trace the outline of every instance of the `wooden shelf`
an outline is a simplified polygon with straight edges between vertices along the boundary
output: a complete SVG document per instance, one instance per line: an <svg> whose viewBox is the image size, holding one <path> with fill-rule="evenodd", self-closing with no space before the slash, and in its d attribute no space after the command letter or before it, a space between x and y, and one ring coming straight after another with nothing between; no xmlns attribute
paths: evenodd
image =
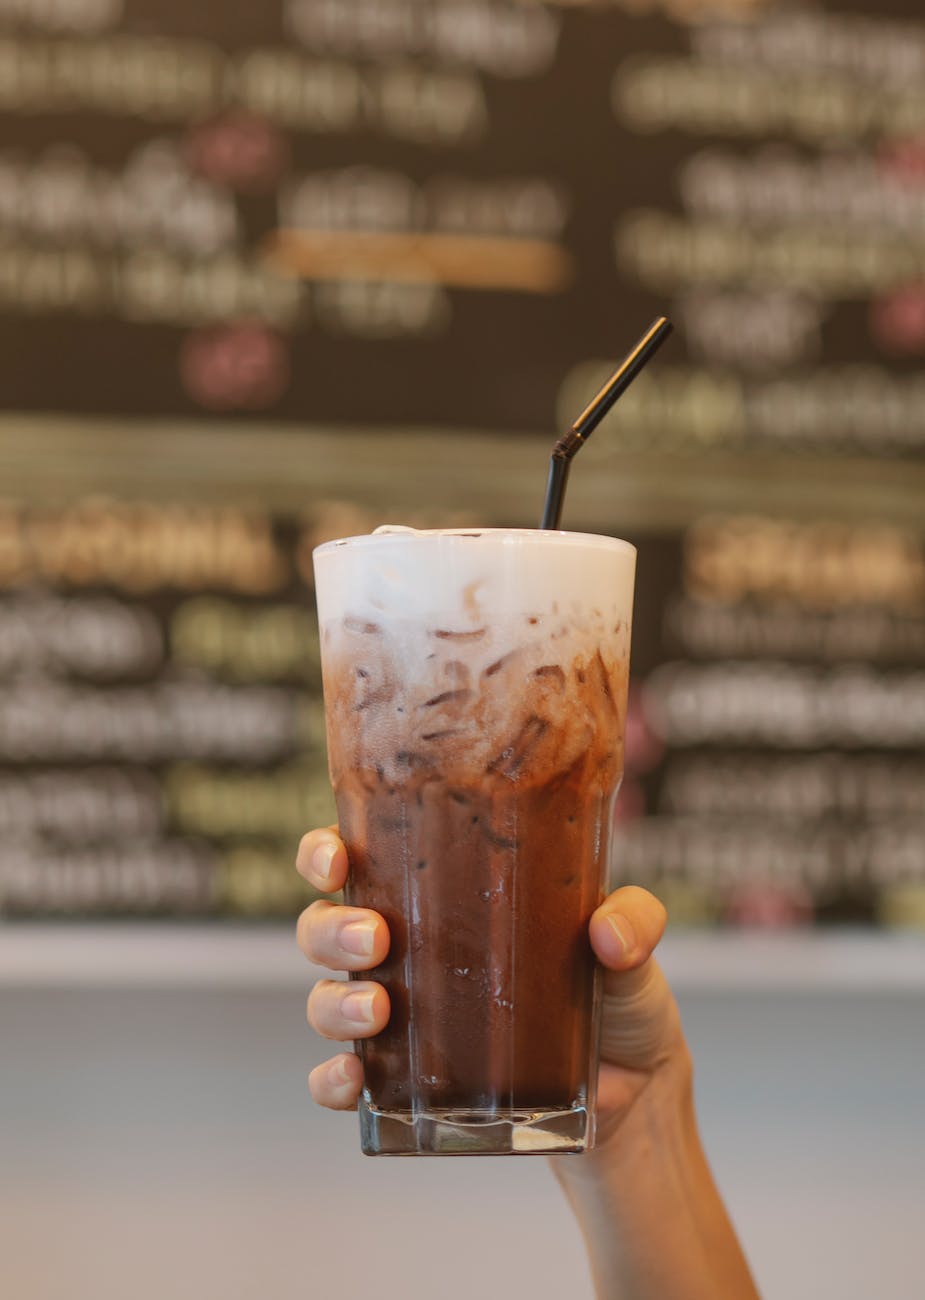
<svg viewBox="0 0 925 1300"><path fill-rule="evenodd" d="M425 503L438 503L441 511L464 514L474 522L531 526L542 501L552 432L516 435L487 431L338 428L75 417L0 412L0 478L7 496L31 502L59 504L86 495L234 504L297 511L313 500L354 500L379 514L414 513ZM768 514L807 519L883 519L920 531L925 466L909 460L841 455L782 454L774 451L634 451L609 448L604 439L569 485L569 526L580 529L606 526L642 532L680 529L707 511Z"/></svg>

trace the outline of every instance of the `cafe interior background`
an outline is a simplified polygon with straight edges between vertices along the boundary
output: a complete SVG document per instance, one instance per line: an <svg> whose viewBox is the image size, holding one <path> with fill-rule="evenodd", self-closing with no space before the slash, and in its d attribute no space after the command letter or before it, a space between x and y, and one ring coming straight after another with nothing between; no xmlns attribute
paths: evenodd
<svg viewBox="0 0 925 1300"><path fill-rule="evenodd" d="M3 1292L14 1300L298 1297L345 1285L382 1296L591 1296L580 1238L540 1161L363 1161L353 1118L315 1110L304 1079L326 1052L303 1022L312 972L295 949L292 920L313 896L291 867L300 833L330 820L310 554L316 543L381 524L536 526L550 446L656 314L669 315L676 333L584 449L569 486L564 527L628 537L639 549L626 777L618 804L612 880L651 887L670 908L664 955L693 1046L705 1143L764 1295L799 1300L909 1297L925 1271L921 1218L925 1147L925 21L915 0L775 4L772 0L275 0L246 8L212 0L0 0L0 1186Z"/></svg>

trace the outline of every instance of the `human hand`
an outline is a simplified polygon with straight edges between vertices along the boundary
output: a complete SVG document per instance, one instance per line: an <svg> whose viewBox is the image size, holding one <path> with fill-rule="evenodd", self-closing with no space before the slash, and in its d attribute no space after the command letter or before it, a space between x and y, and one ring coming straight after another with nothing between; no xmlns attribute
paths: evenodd
<svg viewBox="0 0 925 1300"><path fill-rule="evenodd" d="M326 900L317 900L302 912L297 923L297 942L309 961L333 971L357 972L377 967L387 956L391 940L385 920L373 910L335 904ZM380 1033L389 1020L390 1004L387 990L376 981L344 980L317 980L308 998L307 1017L310 1024L323 1038L350 1043ZM348 872L347 852L334 827L311 830L301 839L296 860L297 871L321 893L336 893L344 887ZM339 1053L314 1069L309 1076L310 1093L318 1104L337 1110L355 1109L363 1084L363 1068L359 1057L353 1051Z"/></svg>
<svg viewBox="0 0 925 1300"><path fill-rule="evenodd" d="M687 1060L676 1005L663 975L651 955L664 930L665 910L659 901L644 890L629 885L612 893L593 914L589 928L590 941L600 963L606 967L598 1099L598 1142L605 1142L619 1127L624 1116L656 1072L674 1062ZM389 951L389 931L383 918L369 909L340 906L323 899L312 904L299 917L298 944L308 959L333 971L364 971L380 965ZM384 987L375 981L318 980L308 1000L308 1023L325 1038L347 1042L376 1035L385 1027L389 1016L389 997ZM343 888L348 872L347 852L334 827L311 831L302 838L297 858L297 870L321 892L331 893ZM363 1075L360 1059L352 1052L341 1052L313 1070L308 1081L314 1101L333 1109L353 1109L361 1090Z"/></svg>

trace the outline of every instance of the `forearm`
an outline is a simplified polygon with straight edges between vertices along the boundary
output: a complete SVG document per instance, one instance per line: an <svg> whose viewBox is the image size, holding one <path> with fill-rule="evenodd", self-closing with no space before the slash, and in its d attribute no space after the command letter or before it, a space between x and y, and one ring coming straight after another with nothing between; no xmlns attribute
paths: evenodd
<svg viewBox="0 0 925 1300"><path fill-rule="evenodd" d="M706 1161L698 1133L691 1092L689 1065L685 1056L654 1076L617 1127L595 1151L578 1158L560 1157L552 1162L586 1239L597 1295L602 1300L753 1300L758 1293Z"/></svg>

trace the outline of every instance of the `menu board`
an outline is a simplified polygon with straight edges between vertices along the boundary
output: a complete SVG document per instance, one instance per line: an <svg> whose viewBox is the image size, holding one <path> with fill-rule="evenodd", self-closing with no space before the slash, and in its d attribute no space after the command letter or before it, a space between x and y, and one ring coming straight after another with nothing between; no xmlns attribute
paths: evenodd
<svg viewBox="0 0 925 1300"><path fill-rule="evenodd" d="M218 415L321 424L538 431L574 417L595 380L661 310L676 319L680 335L657 375L641 383L611 426L612 437L651 448L918 455L925 441L925 182L925 24L916 0L825 8L747 0L603 0L599 3L484 0L278 0L247 6L162 0L0 0L0 344L8 409L167 416Z"/></svg>
<svg viewBox="0 0 925 1300"><path fill-rule="evenodd" d="M281 916L307 898L290 865L299 833L334 816L327 784L309 554L315 542L382 522L533 524L540 505L500 507L496 479L570 422L656 313L672 317L676 334L596 433L570 488L569 526L630 535L640 551L627 773L619 803L614 877L655 887L678 919L710 923L925 922L925 20L914 0L785 5L752 0L270 0L258 7L156 0L0 0L0 468L7 472L0 509L0 916ZM250 483L232 475L243 436L252 441ZM423 496L412 475L423 455L431 468ZM582 497L579 473L597 481L595 498Z"/></svg>
<svg viewBox="0 0 925 1300"><path fill-rule="evenodd" d="M618 803L614 880L648 885L666 902L675 921L775 926L812 923L922 925L925 921L925 552L922 539L890 524L801 523L757 516L710 516L693 523L682 536L640 539L626 776Z"/></svg>
<svg viewBox="0 0 925 1300"><path fill-rule="evenodd" d="M317 628L302 578L314 538L309 526L231 507L151 505L85 500L56 510L7 505L0 510L0 822L0 908L5 915L268 915L292 913L306 893L291 865L299 835L309 826L334 820L325 764Z"/></svg>
<svg viewBox="0 0 925 1300"><path fill-rule="evenodd" d="M289 916L310 897L291 866L295 845L304 829L335 820L326 767L316 624L311 595L310 549L329 536L369 530L375 518L348 503L319 505L297 517L235 507L84 500L64 507L4 506L0 514L0 906L5 916ZM712 516L675 535L640 535L626 774L617 807L614 881L646 884L666 899L677 921L782 924L816 921L905 923L922 919L925 762L925 548L900 529Z"/></svg>

